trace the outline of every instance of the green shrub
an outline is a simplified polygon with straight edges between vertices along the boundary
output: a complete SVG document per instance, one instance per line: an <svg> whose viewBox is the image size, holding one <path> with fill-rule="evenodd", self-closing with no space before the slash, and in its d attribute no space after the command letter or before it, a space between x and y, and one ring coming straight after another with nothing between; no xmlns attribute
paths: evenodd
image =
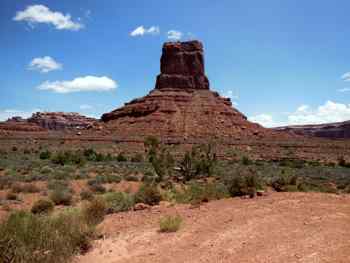
<svg viewBox="0 0 350 263"><path fill-rule="evenodd" d="M288 169L284 169L278 174L272 178L271 185L277 192L284 192L293 191L291 192L306 190L306 186L302 183L297 175L292 172L292 170Z"/></svg>
<svg viewBox="0 0 350 263"><path fill-rule="evenodd" d="M57 188L52 191L49 196L52 201L53 201L55 205L63 205L67 206L71 205L72 201L72 193L67 189L63 189Z"/></svg>
<svg viewBox="0 0 350 263"><path fill-rule="evenodd" d="M46 151L41 152L39 158L42 160L46 160L51 158L51 152L48 150L44 150Z"/></svg>
<svg viewBox="0 0 350 263"><path fill-rule="evenodd" d="M82 212L84 218L87 223L91 225L96 225L103 221L104 217L106 213L106 202L101 198L93 198L92 200L84 205Z"/></svg>
<svg viewBox="0 0 350 263"><path fill-rule="evenodd" d="M58 152L54 155L51 157L51 161L55 164L64 165L72 164L75 165L79 165L81 166L85 164L86 162L86 161L82 153L79 151L74 152L70 151L66 151L62 152Z"/></svg>
<svg viewBox="0 0 350 263"><path fill-rule="evenodd" d="M38 199L33 205L31 209L31 212L34 214L46 214L52 212L54 208L54 204L51 200L43 199Z"/></svg>
<svg viewBox="0 0 350 263"><path fill-rule="evenodd" d="M107 209L107 213L114 213L131 210L134 204L134 202L133 197L129 194L121 192L111 192L113 193L108 193L104 195L104 200L105 198Z"/></svg>
<svg viewBox="0 0 350 263"><path fill-rule="evenodd" d="M248 158L250 157L244 156L243 156L241 161L243 165L250 165L254 163Z"/></svg>
<svg viewBox="0 0 350 263"><path fill-rule="evenodd" d="M175 232L179 230L182 223L182 218L178 215L174 216L166 216L160 219L159 226L160 224L160 232L167 232L167 233L171 232Z"/></svg>
<svg viewBox="0 0 350 263"><path fill-rule="evenodd" d="M116 159L118 162L126 162L127 160L127 159L124 155L123 153L119 153Z"/></svg>
<svg viewBox="0 0 350 263"><path fill-rule="evenodd" d="M89 246L92 233L91 229L81 218L78 213L63 213L53 216L37 216L27 212L19 211L11 214L0 226L0 248L1 262L9 262L44 263L48 262L63 263L68 262L74 254L80 251L86 251Z"/></svg>
<svg viewBox="0 0 350 263"><path fill-rule="evenodd" d="M142 184L139 189L135 195L135 203L144 203L150 205L158 205L162 198L160 193L156 185L152 184Z"/></svg>
<svg viewBox="0 0 350 263"><path fill-rule="evenodd" d="M40 170L40 172L43 174L47 174L45 175L50 174L54 172L54 169L49 166L43 166Z"/></svg>
<svg viewBox="0 0 350 263"><path fill-rule="evenodd" d="M256 195L256 191L262 188L262 185L261 180L255 171L248 169L238 169L231 174L226 176L223 180L223 182L227 188L229 192L232 197L239 196L250 195L248 196L253 197Z"/></svg>
<svg viewBox="0 0 350 263"><path fill-rule="evenodd" d="M191 182L181 190L173 190L174 196L175 201L179 203L184 203L199 204L203 202L207 202L212 200L216 200L224 198L231 196L230 195L226 186L220 183L205 183Z"/></svg>
<svg viewBox="0 0 350 263"><path fill-rule="evenodd" d="M93 193L90 191L82 191L80 194L81 201L82 200L87 200L91 201L94 197Z"/></svg>

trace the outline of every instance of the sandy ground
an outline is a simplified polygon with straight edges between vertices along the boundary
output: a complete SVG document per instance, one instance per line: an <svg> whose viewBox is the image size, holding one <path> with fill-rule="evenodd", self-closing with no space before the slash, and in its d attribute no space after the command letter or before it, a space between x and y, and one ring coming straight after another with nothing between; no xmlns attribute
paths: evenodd
<svg viewBox="0 0 350 263"><path fill-rule="evenodd" d="M99 263L150 262L154 263L161 262L264 262L269 263L300 262L307 263L330 262L350 263L350 195L340 195L313 193L272 193L268 196L251 199L242 199L238 198L215 201L203 205L199 208L191 208L187 205L181 205L171 206L163 204L149 210L121 213L108 216L99 227L105 238L95 241L93 249L85 255L76 258L74 262L83 263ZM169 214L180 214L184 220L182 227L177 233L158 233L159 219L163 216Z"/></svg>

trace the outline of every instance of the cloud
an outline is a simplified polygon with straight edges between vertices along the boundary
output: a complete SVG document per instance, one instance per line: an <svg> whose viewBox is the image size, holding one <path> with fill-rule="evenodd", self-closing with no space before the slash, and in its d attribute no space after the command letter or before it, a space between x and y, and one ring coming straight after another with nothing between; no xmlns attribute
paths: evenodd
<svg viewBox="0 0 350 263"><path fill-rule="evenodd" d="M346 105L347 104L338 103L330 101L327 101L325 104L320 106L315 109L308 107L306 109L302 109L298 108L297 111L288 116L288 122L290 125L307 124L316 124L336 122L340 122L350 120L350 104Z"/></svg>
<svg viewBox="0 0 350 263"><path fill-rule="evenodd" d="M47 73L51 71L58 70L62 69L62 64L59 63L49 56L44 56L46 57L41 57L35 58L31 61L28 67L29 70L34 70L38 71L42 73Z"/></svg>
<svg viewBox="0 0 350 263"><path fill-rule="evenodd" d="M18 21L26 21L29 25L33 26L35 24L39 23L52 24L56 29L61 30L69 30L76 31L81 29L85 26L83 24L72 21L70 14L65 15L60 12L54 12L44 5L30 5L23 11L18 11L13 19L13 20Z"/></svg>
<svg viewBox="0 0 350 263"><path fill-rule="evenodd" d="M93 109L93 106L85 104L81 105L78 107L82 110L88 110Z"/></svg>
<svg viewBox="0 0 350 263"><path fill-rule="evenodd" d="M343 89L338 89L338 92L346 92L350 91L350 88L341 88Z"/></svg>
<svg viewBox="0 0 350 263"><path fill-rule="evenodd" d="M259 123L261 125L265 127L272 127L276 126L276 123L274 121L272 116L268 114L261 114L247 118L252 122Z"/></svg>
<svg viewBox="0 0 350 263"><path fill-rule="evenodd" d="M350 72L346 72L348 73L343 74L341 78L342 80L346 81L350 81Z"/></svg>
<svg viewBox="0 0 350 263"><path fill-rule="evenodd" d="M256 122L266 127L272 127L290 125L322 124L326 123L341 122L345 121L350 120L350 104L345 104L328 101L321 105L316 108L313 108L307 105L302 105L297 108L294 112L287 114L285 118L281 120L275 121L276 118L270 114L260 114L255 116L249 117L250 121Z"/></svg>
<svg viewBox="0 0 350 263"><path fill-rule="evenodd" d="M0 110L0 121L5 121L10 118L17 116L24 118L28 118L31 117L32 114L36 112L41 111L40 109L34 109L30 111L26 111L13 109L6 109L4 110Z"/></svg>
<svg viewBox="0 0 350 263"><path fill-rule="evenodd" d="M160 30L158 26L152 26L149 28L148 29L141 25L141 26L138 27L130 33L130 36L134 37L138 36L142 36L147 34L152 35L156 35L160 33Z"/></svg>
<svg viewBox="0 0 350 263"><path fill-rule="evenodd" d="M171 40L180 40L182 38L183 34L182 32L174 30L169 30L167 33L167 38Z"/></svg>
<svg viewBox="0 0 350 263"><path fill-rule="evenodd" d="M113 80L105 76L101 77L91 76L86 76L84 77L79 77L74 79L70 81L55 81L53 82L47 81L38 86L37 89L42 90L47 90L59 93L86 92L89 91L109 91L117 88L118 87L117 83Z"/></svg>

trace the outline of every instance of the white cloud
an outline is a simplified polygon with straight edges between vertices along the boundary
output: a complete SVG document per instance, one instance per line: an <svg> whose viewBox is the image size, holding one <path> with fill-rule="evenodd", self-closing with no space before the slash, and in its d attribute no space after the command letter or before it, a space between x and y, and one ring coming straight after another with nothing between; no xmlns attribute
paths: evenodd
<svg viewBox="0 0 350 263"><path fill-rule="evenodd" d="M250 117L249 120L260 124L266 127L272 127L290 125L320 124L337 122L341 122L345 121L350 120L350 104L345 104L328 101L325 104L321 105L314 109L307 105L302 105L296 109L296 111L287 115L286 119L277 121L276 122L275 117L270 114L262 114Z"/></svg>
<svg viewBox="0 0 350 263"><path fill-rule="evenodd" d="M81 104L79 108L82 110L88 110L93 109L93 106L85 104L82 105Z"/></svg>
<svg viewBox="0 0 350 263"><path fill-rule="evenodd" d="M44 56L46 57L41 57L35 58L31 61L28 67L30 70L34 70L38 71L42 73L47 73L51 71L58 70L62 69L62 64L59 63L49 56Z"/></svg>
<svg viewBox="0 0 350 263"><path fill-rule="evenodd" d="M180 40L182 38L183 34L182 32L174 30L169 30L167 33L167 35L168 39L173 40Z"/></svg>
<svg viewBox="0 0 350 263"><path fill-rule="evenodd" d="M53 82L47 81L38 86L37 89L42 90L49 90L58 93L86 92L87 91L109 91L117 88L118 87L117 83L113 80L105 76L101 77L91 76L87 76L83 77L79 77L74 79L70 81L55 81Z"/></svg>
<svg viewBox="0 0 350 263"><path fill-rule="evenodd" d="M346 92L350 91L350 88L341 88L343 89L338 89L338 92Z"/></svg>
<svg viewBox="0 0 350 263"><path fill-rule="evenodd" d="M142 25L138 27L130 33L130 36L134 37L137 36L142 36L148 34L152 35L156 35L160 33L160 30L158 26L152 26L149 28L147 29Z"/></svg>
<svg viewBox="0 0 350 263"><path fill-rule="evenodd" d="M274 121L272 116L268 114L261 114L247 118L252 122L259 123L261 125L265 127L272 127L276 126L276 123Z"/></svg>
<svg viewBox="0 0 350 263"><path fill-rule="evenodd" d="M350 104L347 105L330 101L327 101L325 104L320 106L315 109L308 107L307 110L301 111L299 109L295 112L288 116L288 122L290 125L307 124L319 124L324 123L339 122L343 121L350 120Z"/></svg>
<svg viewBox="0 0 350 263"><path fill-rule="evenodd" d="M350 72L346 72L348 73L343 74L341 78L342 80L346 81L350 81Z"/></svg>
<svg viewBox="0 0 350 263"><path fill-rule="evenodd" d="M6 109L4 110L0 110L0 121L5 121L10 118L18 116L23 118L27 118L31 117L32 114L36 112L41 111L40 109L36 109L29 111L25 111L13 109Z"/></svg>
<svg viewBox="0 0 350 263"><path fill-rule="evenodd" d="M18 11L13 19L13 20L18 21L25 21L29 23L32 27L34 24L39 23L52 24L56 29L61 30L71 30L76 31L81 29L85 26L83 24L72 21L70 14L65 15L60 12L56 12L52 11L44 5L30 5L23 11Z"/></svg>

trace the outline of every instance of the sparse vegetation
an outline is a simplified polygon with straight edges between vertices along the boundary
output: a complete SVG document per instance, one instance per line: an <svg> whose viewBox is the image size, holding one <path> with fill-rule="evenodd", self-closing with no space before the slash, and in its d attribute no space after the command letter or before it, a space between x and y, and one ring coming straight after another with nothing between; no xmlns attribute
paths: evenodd
<svg viewBox="0 0 350 263"><path fill-rule="evenodd" d="M113 193L108 193L104 195L104 199L106 203L107 211L107 213L114 213L126 211L131 210L134 204L134 201L133 196L127 193L119 192L111 192Z"/></svg>
<svg viewBox="0 0 350 263"><path fill-rule="evenodd" d="M34 214L46 214L52 212L54 208L54 204L51 200L45 199L38 199L33 205L31 209L31 212Z"/></svg>
<svg viewBox="0 0 350 263"><path fill-rule="evenodd" d="M183 219L178 215L175 216L166 216L162 218L161 218L159 223L160 227L159 231L168 233L171 232L175 232L179 230L181 226Z"/></svg>
<svg viewBox="0 0 350 263"><path fill-rule="evenodd" d="M50 262L65 263L76 253L80 251L85 251L89 248L92 231L90 226L83 220L78 212L65 212L50 216L39 216L23 211L19 211L11 214L0 226L0 253L2 262L28 262L43 263Z"/></svg>
<svg viewBox="0 0 350 263"><path fill-rule="evenodd" d="M162 198L160 192L155 184L142 184L139 189L137 193L135 195L135 203L144 203L150 205L158 205Z"/></svg>
<svg viewBox="0 0 350 263"><path fill-rule="evenodd" d="M85 204L82 211L82 214L86 222L91 225L96 225L101 222L102 222L104 217L106 213L107 206L105 200L99 197L95 198Z"/></svg>

